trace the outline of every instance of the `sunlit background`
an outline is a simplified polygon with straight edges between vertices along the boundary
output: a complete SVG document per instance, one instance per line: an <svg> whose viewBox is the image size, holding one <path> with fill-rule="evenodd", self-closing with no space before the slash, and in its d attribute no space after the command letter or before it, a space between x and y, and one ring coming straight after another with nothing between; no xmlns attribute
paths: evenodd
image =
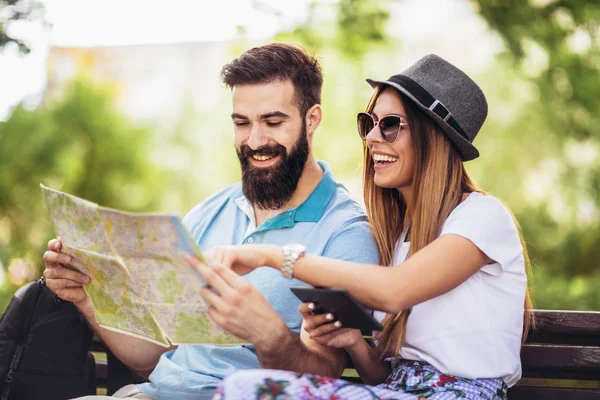
<svg viewBox="0 0 600 400"><path fill-rule="evenodd" d="M102 205L133 211L168 211L183 214L210 194L239 179L240 172L232 141L229 91L219 82L220 67L250 47L278 40L302 45L317 56L324 67L323 122L315 138L315 153L332 165L335 174L359 200L361 196L361 144L355 129L355 114L364 108L371 92L364 77L388 78L427 53L436 53L463 69L482 86L490 106L490 116L475 142L482 156L466 165L480 186L503 200L520 220L534 266L534 296L536 308L600 310L600 159L600 3L591 1L513 0L288 0L153 1L145 0L0 0L0 309L4 309L16 287L40 275L46 242L54 236L39 188L40 183L90 199Z"/></svg>

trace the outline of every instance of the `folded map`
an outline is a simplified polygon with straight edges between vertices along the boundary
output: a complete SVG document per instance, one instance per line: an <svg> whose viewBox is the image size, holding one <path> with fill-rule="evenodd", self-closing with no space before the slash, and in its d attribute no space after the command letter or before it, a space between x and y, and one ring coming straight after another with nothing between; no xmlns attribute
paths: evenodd
<svg viewBox="0 0 600 400"><path fill-rule="evenodd" d="M219 328L209 316L207 303L200 295L200 289L207 284L198 273L183 260L184 253L192 253L202 259L202 253L176 215L155 213L130 213L102 207L92 202L40 185L57 235L63 244L62 251L74 258L68 267L90 276L90 282L84 285L84 289L92 301L96 319L102 327L146 339L164 346L183 343L199 343L225 345L239 344L244 342Z"/></svg>

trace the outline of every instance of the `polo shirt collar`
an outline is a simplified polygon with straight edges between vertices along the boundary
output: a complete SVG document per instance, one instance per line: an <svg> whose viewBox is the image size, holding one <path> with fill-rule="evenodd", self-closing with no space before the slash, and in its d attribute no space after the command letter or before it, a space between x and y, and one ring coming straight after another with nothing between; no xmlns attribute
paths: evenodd
<svg viewBox="0 0 600 400"><path fill-rule="evenodd" d="M318 162L324 173L324 174L318 185L307 199L298 207L294 211L294 220L297 222L315 222L319 221L323 214L325 208L333 194L337 184L330 167L325 161L320 161Z"/></svg>

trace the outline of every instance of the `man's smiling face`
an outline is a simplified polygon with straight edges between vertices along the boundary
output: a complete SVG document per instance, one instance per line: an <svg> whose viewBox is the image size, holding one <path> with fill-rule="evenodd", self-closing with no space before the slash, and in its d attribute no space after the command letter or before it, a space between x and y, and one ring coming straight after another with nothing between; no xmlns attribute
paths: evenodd
<svg viewBox="0 0 600 400"><path fill-rule="evenodd" d="M293 195L303 171L310 150L304 118L300 113L298 105L295 101L293 84L289 80L258 84L235 85L232 91L234 135L234 141L242 169L242 183L245 196L256 206L263 209L277 209L284 205Z"/></svg>

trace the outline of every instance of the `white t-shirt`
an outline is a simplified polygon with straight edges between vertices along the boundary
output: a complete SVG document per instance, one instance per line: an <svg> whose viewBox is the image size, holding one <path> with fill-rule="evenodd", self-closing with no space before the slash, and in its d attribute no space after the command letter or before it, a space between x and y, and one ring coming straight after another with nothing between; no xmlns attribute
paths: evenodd
<svg viewBox="0 0 600 400"><path fill-rule="evenodd" d="M520 354L526 285L523 250L516 225L510 213L499 200L492 196L474 192L453 210L445 222L440 235L454 234L467 238L489 257L496 262L483 267L459 286L444 294L414 306L408 319L405 340L399 354L402 359L425 361L444 373L465 378L502 378L510 388L521 378ZM405 261L411 243L404 242L404 233L396 246L394 261L396 266ZM380 320L384 318L384 313L376 311L375 316ZM425 266L422 274L428 274Z"/></svg>

